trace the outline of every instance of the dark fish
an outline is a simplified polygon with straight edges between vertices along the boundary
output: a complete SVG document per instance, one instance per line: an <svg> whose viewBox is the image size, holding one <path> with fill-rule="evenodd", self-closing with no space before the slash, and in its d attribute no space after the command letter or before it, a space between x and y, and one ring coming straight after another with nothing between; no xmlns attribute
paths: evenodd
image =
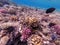
<svg viewBox="0 0 60 45"><path fill-rule="evenodd" d="M56 10L55 9L55 8L50 8L46 10L46 13L51 13Z"/></svg>

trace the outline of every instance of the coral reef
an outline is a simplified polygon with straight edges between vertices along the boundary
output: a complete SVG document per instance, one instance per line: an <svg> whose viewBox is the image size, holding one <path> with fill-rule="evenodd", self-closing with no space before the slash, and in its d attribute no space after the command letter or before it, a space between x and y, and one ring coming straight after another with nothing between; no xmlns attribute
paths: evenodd
<svg viewBox="0 0 60 45"><path fill-rule="evenodd" d="M1 7L0 12L0 45L60 45L60 15L59 14L55 14L58 12L52 13L48 13L50 14L46 13L45 14L45 10L36 9L27 7L20 6L8 5L3 5L5 6Z"/></svg>

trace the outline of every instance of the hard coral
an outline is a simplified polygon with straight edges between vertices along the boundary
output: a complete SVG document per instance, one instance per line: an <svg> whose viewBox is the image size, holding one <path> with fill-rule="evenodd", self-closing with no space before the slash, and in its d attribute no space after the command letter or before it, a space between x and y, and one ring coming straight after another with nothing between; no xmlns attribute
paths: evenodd
<svg viewBox="0 0 60 45"><path fill-rule="evenodd" d="M3 13L8 12L4 9L0 9L0 12Z"/></svg>
<svg viewBox="0 0 60 45"><path fill-rule="evenodd" d="M42 31L42 29L41 25L37 22L34 22L30 25L32 30L38 30Z"/></svg>
<svg viewBox="0 0 60 45"><path fill-rule="evenodd" d="M33 17L28 17L24 20L27 22L29 23L27 24L32 24L33 22L37 22L37 18Z"/></svg>
<svg viewBox="0 0 60 45"><path fill-rule="evenodd" d="M60 35L60 25L55 25L54 27L54 31L58 34Z"/></svg>
<svg viewBox="0 0 60 45"><path fill-rule="evenodd" d="M18 17L14 15L13 14L10 18L10 20L14 21L18 21Z"/></svg>
<svg viewBox="0 0 60 45"><path fill-rule="evenodd" d="M22 33L21 40L22 41L26 41L26 39L30 36L31 32L31 29L25 28L24 29Z"/></svg>
<svg viewBox="0 0 60 45"><path fill-rule="evenodd" d="M35 30L40 28L41 29L42 29L41 26L38 25L40 25L38 19L34 17L27 17L25 20L27 25L31 27L30 28L33 30L34 29Z"/></svg>
<svg viewBox="0 0 60 45"><path fill-rule="evenodd" d="M9 37L8 36L4 36L1 40L0 38L0 45L6 45L6 44L9 39Z"/></svg>
<svg viewBox="0 0 60 45"><path fill-rule="evenodd" d="M42 45L42 38L40 36L36 35L32 35L28 38L27 42L28 40L28 45Z"/></svg>

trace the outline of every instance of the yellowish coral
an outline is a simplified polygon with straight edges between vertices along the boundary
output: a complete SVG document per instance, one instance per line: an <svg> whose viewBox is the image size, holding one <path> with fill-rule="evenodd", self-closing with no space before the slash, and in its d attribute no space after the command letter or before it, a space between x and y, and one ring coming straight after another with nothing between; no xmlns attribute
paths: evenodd
<svg viewBox="0 0 60 45"><path fill-rule="evenodd" d="M29 22L27 23L31 24L34 22L37 22L37 18L33 17L27 17L26 19L25 17L25 22Z"/></svg>
<svg viewBox="0 0 60 45"><path fill-rule="evenodd" d="M8 36L4 36L0 41L0 45L6 45L7 41L9 40L9 37Z"/></svg>
<svg viewBox="0 0 60 45"><path fill-rule="evenodd" d="M10 17L10 20L17 21L18 19L18 17L14 15Z"/></svg>
<svg viewBox="0 0 60 45"><path fill-rule="evenodd" d="M9 27L10 26L16 26L20 24L17 22L11 22L13 23L9 22L5 22L7 23L2 23L0 24L0 28L4 29L5 28Z"/></svg>
<svg viewBox="0 0 60 45"><path fill-rule="evenodd" d="M56 40L55 43L56 45L60 45L60 40Z"/></svg>
<svg viewBox="0 0 60 45"><path fill-rule="evenodd" d="M42 45L42 38L40 36L36 35L31 35L33 36L29 37L28 41L28 45L33 45L31 44L36 45Z"/></svg>

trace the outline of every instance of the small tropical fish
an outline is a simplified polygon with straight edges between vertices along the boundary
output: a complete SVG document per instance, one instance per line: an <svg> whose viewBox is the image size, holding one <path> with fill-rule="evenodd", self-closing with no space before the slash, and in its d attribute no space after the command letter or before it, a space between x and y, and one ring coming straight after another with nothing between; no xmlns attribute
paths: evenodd
<svg viewBox="0 0 60 45"><path fill-rule="evenodd" d="M56 10L54 9L56 8L51 7L53 8L48 8L46 11L46 13L51 13Z"/></svg>

